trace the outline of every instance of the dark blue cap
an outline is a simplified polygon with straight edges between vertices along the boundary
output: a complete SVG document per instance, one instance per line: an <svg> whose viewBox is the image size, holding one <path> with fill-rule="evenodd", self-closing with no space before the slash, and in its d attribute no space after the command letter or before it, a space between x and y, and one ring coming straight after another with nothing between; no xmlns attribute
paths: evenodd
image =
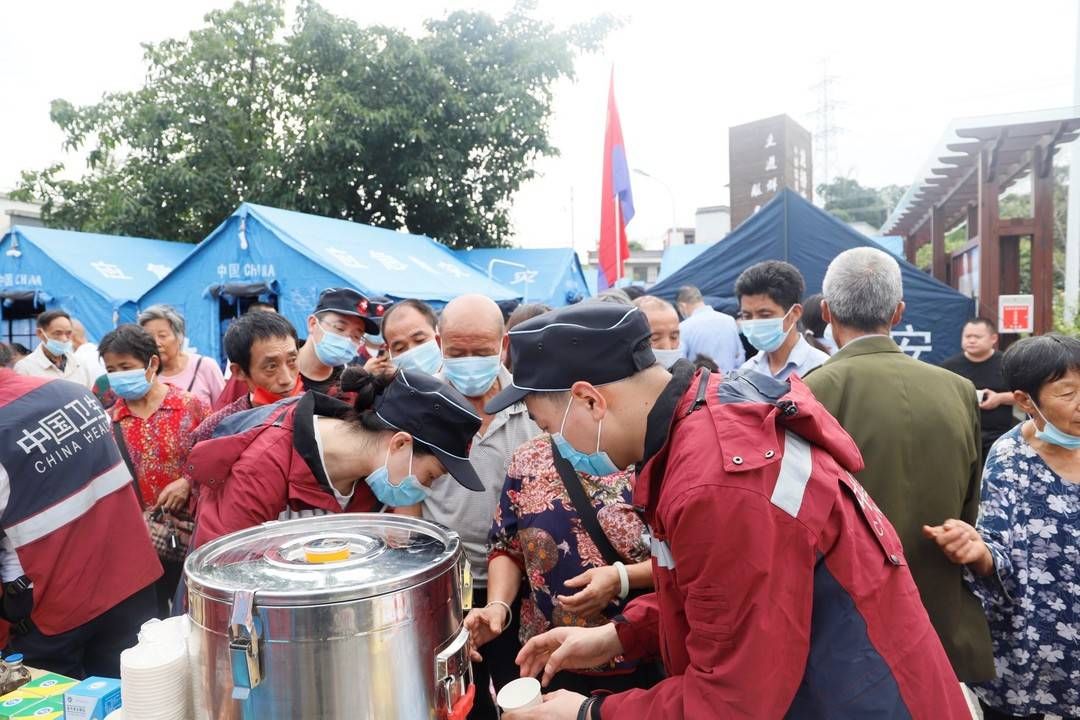
<svg viewBox="0 0 1080 720"><path fill-rule="evenodd" d="M612 383L632 376L656 363L651 346L651 330L646 317L637 308L619 304L586 302L554 310L521 323L509 332L511 357L514 374L512 385L504 389L485 405L485 412L494 413L522 400L531 392L556 392L569 390L575 382L584 381L597 385Z"/></svg>
<svg viewBox="0 0 1080 720"><path fill-rule="evenodd" d="M332 312L342 315L358 317L363 320L365 332L377 335L380 331L382 318L392 301L383 297L367 297L357 291L350 288L329 288L321 292L314 314L318 315L324 312Z"/></svg>
<svg viewBox="0 0 1080 720"><path fill-rule="evenodd" d="M374 403L374 413L388 428L406 432L436 455L447 471L458 483L470 490L481 491L485 488L468 460L473 439L480 428L482 421L466 398L447 383L419 371L398 369L390 383Z"/></svg>

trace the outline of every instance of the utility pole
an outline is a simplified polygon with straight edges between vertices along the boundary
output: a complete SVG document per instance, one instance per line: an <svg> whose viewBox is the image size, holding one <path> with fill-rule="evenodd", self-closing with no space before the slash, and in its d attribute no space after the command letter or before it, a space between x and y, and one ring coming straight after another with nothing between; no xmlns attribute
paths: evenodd
<svg viewBox="0 0 1080 720"><path fill-rule="evenodd" d="M836 125L835 112L843 104L836 100L833 86L837 79L836 75L830 75L828 69L828 57L822 59L822 81L810 88L819 95L818 105L813 114L817 119L814 140L816 157L814 163L822 169L821 174L815 173L820 179L820 183L826 184L832 180L831 162L835 162L835 138L842 133L842 128Z"/></svg>

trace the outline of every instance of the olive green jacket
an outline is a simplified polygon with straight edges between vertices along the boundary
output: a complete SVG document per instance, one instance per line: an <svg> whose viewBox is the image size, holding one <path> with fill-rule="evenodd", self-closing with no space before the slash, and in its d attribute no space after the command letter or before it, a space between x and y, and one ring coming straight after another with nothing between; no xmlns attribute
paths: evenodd
<svg viewBox="0 0 1080 720"><path fill-rule="evenodd" d="M868 336L849 343L821 366L807 375L805 381L819 401L834 415L857 443L866 466L856 477L896 528L904 547L907 561L930 618L961 682L991 680L995 675L989 630L981 605L964 582L962 566L952 564L934 542L922 536L922 525L938 525L949 518L958 518L975 526L979 507L981 473L979 411L972 383L956 374L908 357L889 336Z"/></svg>

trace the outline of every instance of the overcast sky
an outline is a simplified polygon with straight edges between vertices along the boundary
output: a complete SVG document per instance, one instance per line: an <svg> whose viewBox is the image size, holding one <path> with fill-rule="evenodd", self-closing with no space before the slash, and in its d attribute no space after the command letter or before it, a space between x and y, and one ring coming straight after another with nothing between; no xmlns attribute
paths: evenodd
<svg viewBox="0 0 1080 720"><path fill-rule="evenodd" d="M606 10L626 17L626 25L610 37L603 53L580 59L577 79L558 86L551 131L562 156L539 163L542 176L520 191L514 212L517 245L566 246L572 237L578 250L595 247L599 223L601 161L609 67L615 65L617 98L629 162L672 187L679 225L692 225L696 207L728 203L727 127L785 112L814 132L826 57L834 96L842 103L834 117L843 132L836 137L831 174L846 174L868 185L911 183L951 118L1070 106L1077 23L1075 0L913 0L890 4L861 0L778 0L771 2L540 0L535 14L562 26ZM201 25L205 11L231 3L211 0L157 2L148 0L34 1L1 4L4 106L0 114L0 189L10 189L22 169L36 169L63 158L61 133L48 121L49 102L58 96L79 104L95 102L105 92L136 88L143 78L141 42L180 36ZM383 23L420 33L422 20L458 8L477 8L502 16L512 4L504 0L429 1L323 0L325 8L363 23ZM654 245L672 221L671 199L662 184L634 175L633 186L637 215L628 228L631 237Z"/></svg>

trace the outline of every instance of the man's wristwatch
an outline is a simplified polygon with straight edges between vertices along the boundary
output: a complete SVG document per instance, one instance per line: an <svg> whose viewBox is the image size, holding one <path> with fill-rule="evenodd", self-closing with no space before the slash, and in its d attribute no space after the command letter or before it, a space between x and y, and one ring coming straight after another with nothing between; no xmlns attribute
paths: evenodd
<svg viewBox="0 0 1080 720"><path fill-rule="evenodd" d="M577 716L577 720L600 720L601 716L600 712L600 708L602 700L602 696L591 696L582 703L579 709Z"/></svg>

